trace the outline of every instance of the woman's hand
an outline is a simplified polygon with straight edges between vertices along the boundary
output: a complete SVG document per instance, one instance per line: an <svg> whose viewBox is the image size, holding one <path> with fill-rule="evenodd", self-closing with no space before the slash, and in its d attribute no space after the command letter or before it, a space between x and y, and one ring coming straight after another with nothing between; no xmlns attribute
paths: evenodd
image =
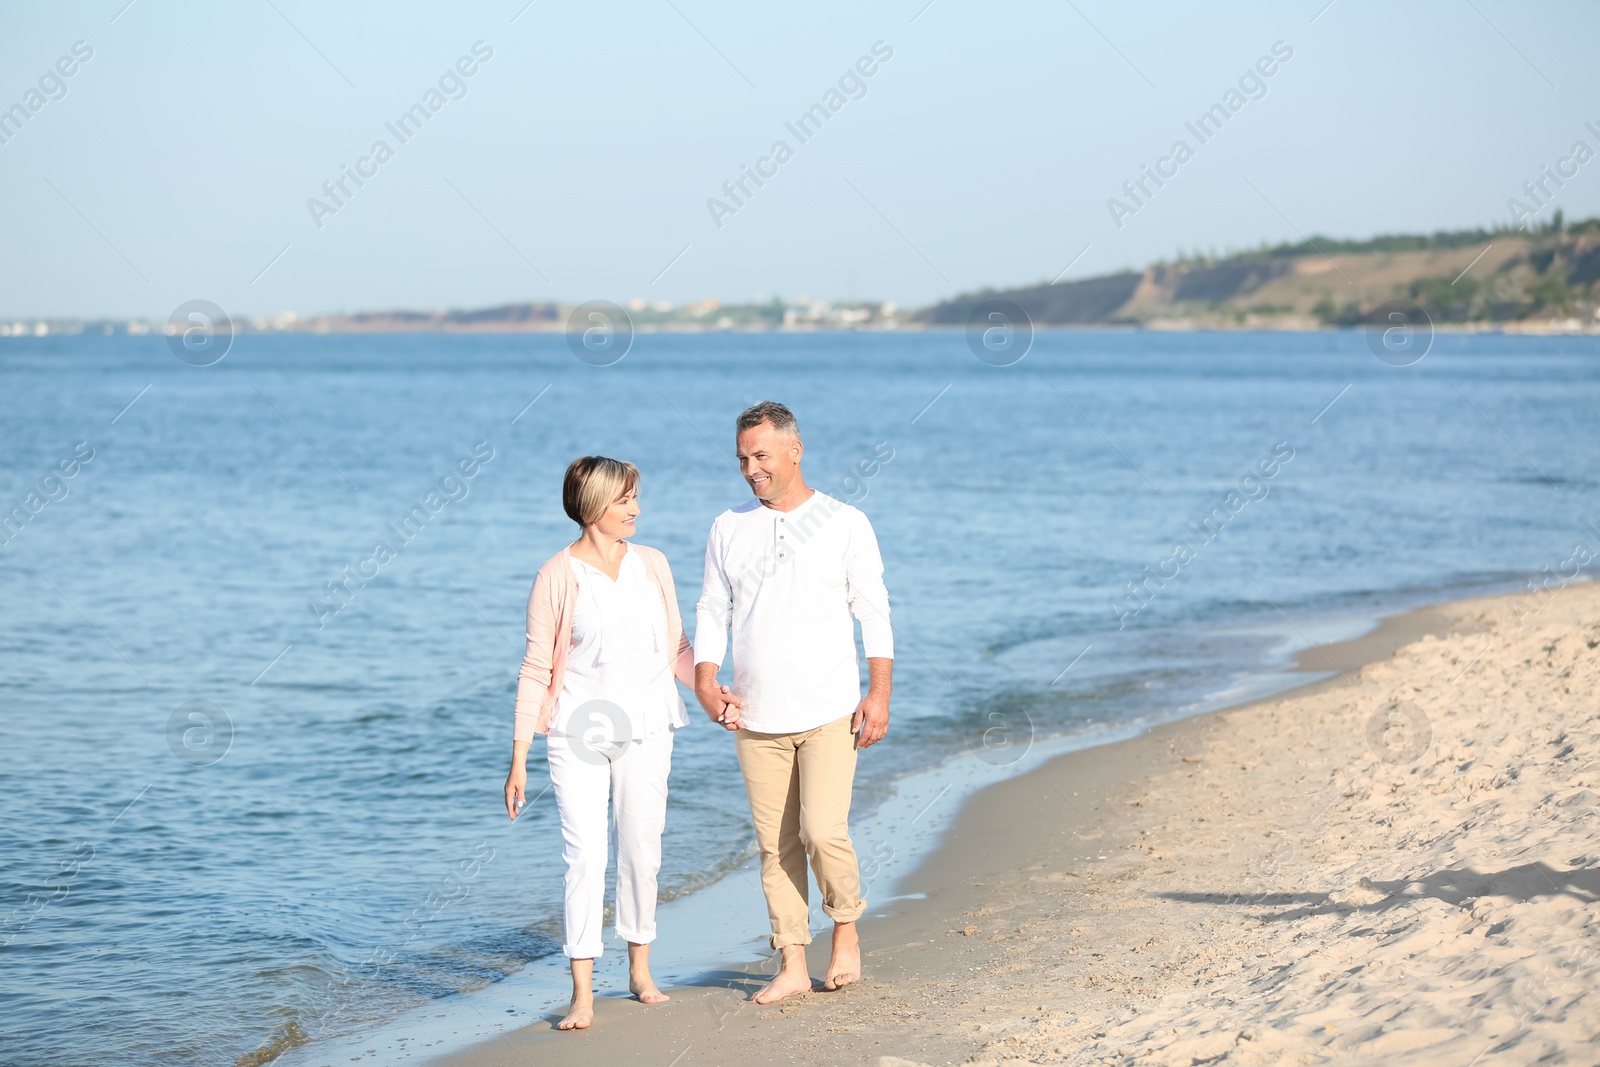
<svg viewBox="0 0 1600 1067"><path fill-rule="evenodd" d="M522 760L514 759L505 784L505 800L508 817L513 820L517 817L519 808L526 800L525 794L527 778L526 766Z"/></svg>

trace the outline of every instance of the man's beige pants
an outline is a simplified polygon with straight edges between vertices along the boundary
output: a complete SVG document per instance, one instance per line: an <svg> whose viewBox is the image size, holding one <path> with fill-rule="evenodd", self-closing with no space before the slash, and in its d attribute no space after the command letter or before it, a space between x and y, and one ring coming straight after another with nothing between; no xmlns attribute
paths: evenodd
<svg viewBox="0 0 1600 1067"><path fill-rule="evenodd" d="M774 949L811 943L806 862L808 856L821 893L823 911L836 922L855 922L865 910L866 902L861 899L858 863L847 827L857 759L848 715L810 731L771 735L742 729L736 733L736 750L747 789L761 860L762 881L772 928L771 944Z"/></svg>

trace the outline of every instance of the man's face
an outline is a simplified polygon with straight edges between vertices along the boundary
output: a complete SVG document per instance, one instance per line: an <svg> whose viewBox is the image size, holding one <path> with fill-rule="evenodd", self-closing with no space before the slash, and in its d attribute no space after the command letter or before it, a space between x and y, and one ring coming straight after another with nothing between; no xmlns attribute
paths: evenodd
<svg viewBox="0 0 1600 1067"><path fill-rule="evenodd" d="M778 432L770 423L765 421L757 426L739 432L736 439L737 454L742 474L757 498L764 500L781 499L794 484L799 475L799 468L803 447L799 439Z"/></svg>

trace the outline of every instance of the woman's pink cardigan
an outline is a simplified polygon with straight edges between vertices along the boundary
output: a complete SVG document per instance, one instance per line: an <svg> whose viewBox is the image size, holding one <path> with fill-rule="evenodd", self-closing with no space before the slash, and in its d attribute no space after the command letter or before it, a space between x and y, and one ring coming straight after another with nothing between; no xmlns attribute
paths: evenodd
<svg viewBox="0 0 1600 1067"><path fill-rule="evenodd" d="M514 741L532 741L534 735L548 732L550 719L563 686L565 662L571 643L572 612L579 586L570 566L570 549L565 548L538 570L528 601L526 629L527 647L519 673L514 719ZM665 556L656 549L629 542L644 564L649 575L662 594L668 620L668 649L676 649L671 663L675 677L693 689L694 673L692 646L683 629L670 568Z"/></svg>

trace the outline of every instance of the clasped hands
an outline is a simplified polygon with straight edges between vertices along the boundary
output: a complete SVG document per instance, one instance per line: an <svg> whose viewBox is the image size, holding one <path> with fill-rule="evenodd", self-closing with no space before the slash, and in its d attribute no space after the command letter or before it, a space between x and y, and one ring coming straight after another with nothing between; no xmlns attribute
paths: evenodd
<svg viewBox="0 0 1600 1067"><path fill-rule="evenodd" d="M743 701L726 686L716 684L714 680L709 686L696 685L696 695L705 711L712 720L730 731L737 731L742 725L741 717Z"/></svg>

